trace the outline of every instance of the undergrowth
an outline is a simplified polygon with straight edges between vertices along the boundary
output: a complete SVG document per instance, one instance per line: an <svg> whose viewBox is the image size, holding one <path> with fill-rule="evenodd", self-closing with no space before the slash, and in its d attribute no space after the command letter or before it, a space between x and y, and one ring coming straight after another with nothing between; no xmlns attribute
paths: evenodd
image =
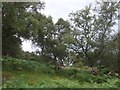
<svg viewBox="0 0 120 90"><path fill-rule="evenodd" d="M100 76L96 76L92 75L89 71L80 70L76 69L62 69L56 70L49 65L42 62L32 61L28 60L30 61L25 60L8 57L6 57L2 59L3 67L3 86L1 87L6 88L117 88L120 84L120 79L116 78L118 77L104 75Z"/></svg>

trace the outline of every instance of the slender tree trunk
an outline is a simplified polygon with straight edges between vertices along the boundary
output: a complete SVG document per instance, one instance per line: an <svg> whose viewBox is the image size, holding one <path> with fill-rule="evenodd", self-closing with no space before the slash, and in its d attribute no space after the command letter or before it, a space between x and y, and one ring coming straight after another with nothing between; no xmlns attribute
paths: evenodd
<svg viewBox="0 0 120 90"><path fill-rule="evenodd" d="M92 74L96 76L100 74L99 73L97 69L92 66L91 65L92 73Z"/></svg>
<svg viewBox="0 0 120 90"><path fill-rule="evenodd" d="M119 67L120 63L120 45L119 47L118 58L118 73L120 77L120 65Z"/></svg>

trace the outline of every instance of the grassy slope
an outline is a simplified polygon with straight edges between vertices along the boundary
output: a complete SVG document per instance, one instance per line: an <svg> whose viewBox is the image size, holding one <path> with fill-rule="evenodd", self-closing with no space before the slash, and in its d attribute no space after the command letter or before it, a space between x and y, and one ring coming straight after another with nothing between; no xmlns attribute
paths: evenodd
<svg viewBox="0 0 120 90"><path fill-rule="evenodd" d="M118 79L114 77L110 78L108 78L105 75L104 79L106 78L108 79L105 80L107 81L103 82L103 77L99 77L95 77L86 72L82 72L78 71L81 73L75 74L77 75L71 74L70 68L69 70L63 70L56 73L50 73L42 72L44 71L40 68L39 72L34 72L34 69L33 71L28 69L26 71L25 69L21 70L17 70L12 68L13 69L4 69L3 72L3 88L61 88L65 87L70 88L104 88L113 87L117 87L117 84L120 84L120 82L118 82ZM98 83L98 81L101 81L102 79L102 83ZM7 64L4 65L8 65L9 68L12 67ZM46 68L47 69L50 67ZM14 64L15 66L15 63Z"/></svg>
<svg viewBox="0 0 120 90"><path fill-rule="evenodd" d="M74 80L70 80L66 78L57 76L55 75L48 74L34 73L27 71L18 71L20 72L14 71L4 71L3 73L4 77L6 74L7 80L4 85L6 87L30 87L43 88L52 87L50 88L55 87L53 88L58 87L80 87L79 82ZM12 85L9 85L10 84Z"/></svg>

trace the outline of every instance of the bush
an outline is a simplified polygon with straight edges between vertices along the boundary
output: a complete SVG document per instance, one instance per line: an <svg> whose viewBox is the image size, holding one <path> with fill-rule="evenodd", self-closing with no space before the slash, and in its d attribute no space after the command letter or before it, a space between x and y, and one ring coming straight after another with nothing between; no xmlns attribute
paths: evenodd
<svg viewBox="0 0 120 90"><path fill-rule="evenodd" d="M80 70L74 69L58 69L60 70L56 70L56 74L59 75L67 77L70 76L75 75L80 72L78 71Z"/></svg>
<svg viewBox="0 0 120 90"><path fill-rule="evenodd" d="M102 77L98 76L94 78L93 81L94 82L99 83L97 84L107 82L107 78Z"/></svg>
<svg viewBox="0 0 120 90"><path fill-rule="evenodd" d="M110 70L109 68L101 68L101 74L108 74Z"/></svg>
<svg viewBox="0 0 120 90"><path fill-rule="evenodd" d="M86 73L78 73L73 77L80 82L89 82L90 84L90 80L91 80L95 77L90 74Z"/></svg>

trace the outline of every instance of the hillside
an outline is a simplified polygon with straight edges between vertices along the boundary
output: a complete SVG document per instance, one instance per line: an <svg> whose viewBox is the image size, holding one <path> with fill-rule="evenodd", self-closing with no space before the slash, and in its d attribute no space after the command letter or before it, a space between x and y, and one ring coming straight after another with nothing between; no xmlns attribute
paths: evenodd
<svg viewBox="0 0 120 90"><path fill-rule="evenodd" d="M96 76L92 75L89 70L85 70L82 68L76 69L71 67L67 68L64 68L57 70L56 71L52 65L45 64L44 62L30 61L19 59L9 57L5 57L7 58L2 59L3 67L2 80L3 78L3 88L117 88L118 85L120 85L120 79L114 76L106 76L108 75Z"/></svg>

